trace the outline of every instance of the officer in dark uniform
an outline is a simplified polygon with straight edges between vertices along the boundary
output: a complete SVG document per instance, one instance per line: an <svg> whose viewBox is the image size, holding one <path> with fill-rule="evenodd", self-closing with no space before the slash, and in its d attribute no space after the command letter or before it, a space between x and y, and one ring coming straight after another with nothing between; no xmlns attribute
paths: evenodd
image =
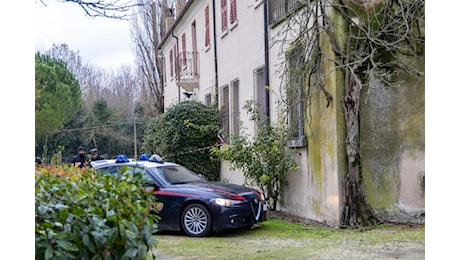
<svg viewBox="0 0 460 260"><path fill-rule="evenodd" d="M98 149L96 148L92 148L90 151L91 155L90 162L100 160L104 160L104 157L99 155L98 153Z"/></svg>
<svg viewBox="0 0 460 260"><path fill-rule="evenodd" d="M87 166L88 164L87 158L86 157L85 150L83 146L80 146L78 149L78 154L74 156L71 163L76 167L83 168Z"/></svg>

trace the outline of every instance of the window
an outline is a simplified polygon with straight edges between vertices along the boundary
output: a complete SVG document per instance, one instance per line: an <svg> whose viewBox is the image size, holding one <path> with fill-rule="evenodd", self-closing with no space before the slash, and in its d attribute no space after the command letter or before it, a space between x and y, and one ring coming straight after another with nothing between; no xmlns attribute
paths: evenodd
<svg viewBox="0 0 460 260"><path fill-rule="evenodd" d="M198 175L189 169L180 165L173 165L165 166L167 165L163 166L162 166L151 168L149 168L158 174L158 175L162 176L164 180L165 180L171 184L178 184L190 182L194 182L202 180Z"/></svg>
<svg viewBox="0 0 460 260"><path fill-rule="evenodd" d="M230 86L226 85L221 88L221 104L220 106L221 120L224 138L227 139L230 133L230 129L229 110L229 87Z"/></svg>
<svg viewBox="0 0 460 260"><path fill-rule="evenodd" d="M210 45L210 32L209 15L209 6L206 6L205 11L205 47L209 47Z"/></svg>
<svg viewBox="0 0 460 260"><path fill-rule="evenodd" d="M230 24L232 24L236 23L237 19L237 1L235 0L230 0Z"/></svg>
<svg viewBox="0 0 460 260"><path fill-rule="evenodd" d="M162 64L162 72L163 82L166 82L167 78L166 65L166 59L162 57L161 56Z"/></svg>
<svg viewBox="0 0 460 260"><path fill-rule="evenodd" d="M230 98L231 98L230 102L231 106L230 115L231 120L230 121L230 133L234 135L239 135L239 125L240 121L239 112L239 81L240 80L236 79L231 82L231 94Z"/></svg>
<svg viewBox="0 0 460 260"><path fill-rule="evenodd" d="M198 66L198 53L197 46L196 21L193 21L191 25L192 49L192 74L195 78L196 77L199 75Z"/></svg>
<svg viewBox="0 0 460 260"><path fill-rule="evenodd" d="M262 67L256 69L253 74L254 88L254 99L256 103L262 121L267 120L268 120L269 113L268 108L268 91L269 91L265 86L264 73L265 75L265 69L262 65Z"/></svg>
<svg viewBox="0 0 460 260"><path fill-rule="evenodd" d="M177 59L178 47L176 43L174 46L173 56L175 57L173 57L174 61L174 74L175 76L178 75L178 64Z"/></svg>
<svg viewBox="0 0 460 260"><path fill-rule="evenodd" d="M205 105L210 106L212 105L212 99L211 94L206 94L205 97Z"/></svg>
<svg viewBox="0 0 460 260"><path fill-rule="evenodd" d="M226 85L221 88L221 119L224 139L226 139L231 135L239 135L240 112L239 103L239 79L234 79L236 80L231 81L230 85Z"/></svg>
<svg viewBox="0 0 460 260"><path fill-rule="evenodd" d="M122 166L108 166L106 167L102 167L98 169L98 171L104 174L113 175L113 176L117 176L123 172L122 170Z"/></svg>
<svg viewBox="0 0 460 260"><path fill-rule="evenodd" d="M185 68L187 64L187 60L186 43L186 35L184 32L182 35L182 64L184 68Z"/></svg>
<svg viewBox="0 0 460 260"><path fill-rule="evenodd" d="M305 146L304 123L304 90L306 65L304 53L301 51L304 49L300 44L286 53L286 57L288 68L288 80L286 88L287 111L288 127L288 135L291 147L301 147Z"/></svg>
<svg viewBox="0 0 460 260"><path fill-rule="evenodd" d="M228 27L227 20L227 0L221 0L221 29L223 33L227 31Z"/></svg>
<svg viewBox="0 0 460 260"><path fill-rule="evenodd" d="M171 49L169 55L170 53L169 57L170 55L170 74L171 78L172 78L174 74L173 75L174 71L174 62L173 53L173 49Z"/></svg>
<svg viewBox="0 0 460 260"><path fill-rule="evenodd" d="M295 11L302 5L301 1L295 0L268 0L268 6L269 20L270 24L276 23L280 21L286 17L289 14Z"/></svg>
<svg viewBox="0 0 460 260"><path fill-rule="evenodd" d="M151 175L147 172L147 170L142 167L139 167L127 165L117 165L115 166L111 166L103 167L98 169L99 172L117 177L123 175L123 174L132 175L136 173L138 173L142 174L142 177L144 184L149 184L153 183L153 179Z"/></svg>

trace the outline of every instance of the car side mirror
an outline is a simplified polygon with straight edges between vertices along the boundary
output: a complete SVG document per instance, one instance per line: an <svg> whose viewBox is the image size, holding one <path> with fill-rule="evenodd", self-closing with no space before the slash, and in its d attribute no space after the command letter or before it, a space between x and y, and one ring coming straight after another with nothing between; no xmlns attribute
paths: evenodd
<svg viewBox="0 0 460 260"><path fill-rule="evenodd" d="M200 180L206 180L204 175L200 174L197 175L202 179Z"/></svg>

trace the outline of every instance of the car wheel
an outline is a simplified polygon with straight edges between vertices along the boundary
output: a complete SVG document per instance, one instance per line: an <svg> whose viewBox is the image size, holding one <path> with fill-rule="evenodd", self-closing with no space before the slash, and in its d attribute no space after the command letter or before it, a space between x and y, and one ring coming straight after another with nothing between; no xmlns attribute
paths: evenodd
<svg viewBox="0 0 460 260"><path fill-rule="evenodd" d="M181 221L182 227L185 233L189 236L197 237L201 237L209 235L212 229L212 225L211 216L208 209L204 206L200 204L191 204L186 207L183 212L181 217Z"/></svg>

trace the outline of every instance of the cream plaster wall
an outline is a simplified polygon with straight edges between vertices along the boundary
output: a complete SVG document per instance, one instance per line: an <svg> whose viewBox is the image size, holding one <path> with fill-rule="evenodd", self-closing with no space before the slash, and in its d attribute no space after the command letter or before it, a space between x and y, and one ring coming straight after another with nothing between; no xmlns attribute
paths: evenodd
<svg viewBox="0 0 460 260"><path fill-rule="evenodd" d="M339 74L331 73L327 79L326 88L333 96L334 102L327 109L323 95L314 98L312 108L314 123L305 129L313 129L307 132L307 147L297 149L299 170L288 177L288 185L284 190L280 209L298 216L327 223L333 225L338 225L340 216L342 182L346 167L344 149L344 125L340 101L343 94L343 78ZM264 65L264 33L263 4L255 5L256 0L237 1L238 21L225 32L221 32L220 0L216 0L216 18L218 69L218 87L220 88L234 80L239 79L239 90L240 118L244 123L240 130L252 135L254 127L242 107L245 101L254 98L254 87L253 74L254 70ZM424 212L424 191L419 183L424 179L424 150L411 149L394 158L389 158L390 161L398 160L397 167L390 167L390 172L381 170L386 166L371 156L364 158L364 168L368 173L367 181L371 202L384 210L398 207L399 211ZM187 49L191 51L191 24L195 19L197 27L197 40L200 68L199 89L195 90L197 100L204 101L205 94L214 94L215 86L212 4L211 0L194 1L187 13L174 31L179 39L184 31L187 35ZM270 115L273 122L277 119L279 95L281 84L278 65L283 62L285 56L279 55L287 46L276 43L277 33L283 28L281 24L269 29L270 48L269 53L270 93ZM169 50L175 45L175 39L170 37L163 46L163 54L166 60L167 74L165 89L165 108L178 101L178 95L184 101L184 96L178 92L175 80L169 77ZM245 184L244 177L240 170L231 170L228 164L223 161L221 169L221 180L232 183ZM207 4L210 8L211 48L204 47L204 10ZM388 189L384 187L375 189L377 175L374 169L378 169L378 173L390 174ZM363 139L363 151L373 151L375 147L365 142L372 142L372 131L368 131ZM377 126L371 124L379 122L375 120L369 123L369 129L379 129L385 125ZM372 116L372 108L368 106L367 116ZM383 142L376 147L385 147ZM391 197L395 195L396 201ZM329 46L323 46L327 50Z"/></svg>

